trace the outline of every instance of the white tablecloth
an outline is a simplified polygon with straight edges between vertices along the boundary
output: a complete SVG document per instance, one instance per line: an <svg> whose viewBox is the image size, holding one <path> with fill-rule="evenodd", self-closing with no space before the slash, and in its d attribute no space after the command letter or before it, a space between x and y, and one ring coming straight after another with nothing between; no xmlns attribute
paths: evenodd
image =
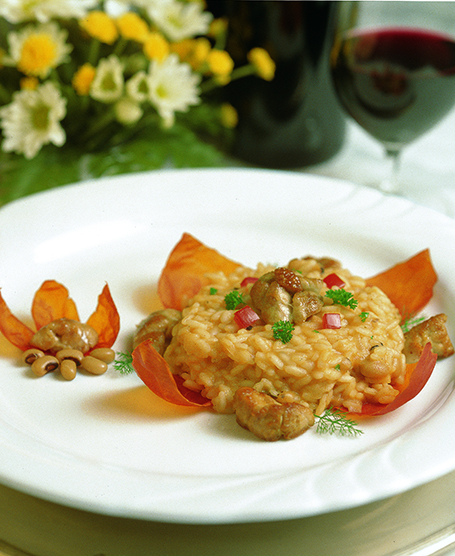
<svg viewBox="0 0 455 556"><path fill-rule="evenodd" d="M401 195L417 203L439 211L455 219L455 108L443 121L420 139L403 150L399 176L402 187ZM303 170L318 174L345 179L362 185L375 186L387 175L389 169L385 159L382 147L356 124L349 122L344 146L338 154L325 163Z"/></svg>

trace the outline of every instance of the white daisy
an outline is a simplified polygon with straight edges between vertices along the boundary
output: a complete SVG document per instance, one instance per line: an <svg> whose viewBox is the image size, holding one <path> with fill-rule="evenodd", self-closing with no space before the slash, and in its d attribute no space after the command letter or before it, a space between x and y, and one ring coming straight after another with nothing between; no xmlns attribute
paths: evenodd
<svg viewBox="0 0 455 556"><path fill-rule="evenodd" d="M96 69L96 73L91 85L90 92L90 96L96 100L106 103L112 103L117 101L123 96L124 88L123 64L116 55L110 55L109 57L101 60Z"/></svg>
<svg viewBox="0 0 455 556"><path fill-rule="evenodd" d="M52 82L47 82L34 90L24 90L14 93L12 102L0 109L0 126L3 130L4 139L2 147L5 152L14 152L25 155L28 159L33 158L45 144L52 143L59 147L65 143L66 134L59 122L66 116L66 100L61 96L60 92Z"/></svg>
<svg viewBox="0 0 455 556"><path fill-rule="evenodd" d="M163 0L153 2L146 8L149 16L167 37L172 41L178 41L207 33L213 17L210 13L203 10L203 4L199 2L182 2L178 0Z"/></svg>
<svg viewBox="0 0 455 556"><path fill-rule="evenodd" d="M25 74L42 78L46 78L52 69L69 60L69 54L73 47L66 42L68 34L66 30L62 29L54 22L44 23L45 24L29 25L17 32L10 32L7 37L9 45L9 52L2 62L6 65L10 65L16 67Z"/></svg>
<svg viewBox="0 0 455 556"><path fill-rule="evenodd" d="M36 20L40 22L47 22L54 18L62 18L66 19L75 18L82 18L91 9L97 5L97 0L0 0L0 15L10 22L15 24L27 21Z"/></svg>
<svg viewBox="0 0 455 556"><path fill-rule="evenodd" d="M191 68L188 64L179 62L179 57L175 54L171 54L162 62L154 61L150 64L150 68L148 77L149 95L149 99L152 105L156 108L166 127L170 127L174 124L175 117L174 112L179 111L184 112L188 110L190 106L200 103L198 85L200 81L200 76L192 72Z"/></svg>
<svg viewBox="0 0 455 556"><path fill-rule="evenodd" d="M126 85L126 89L129 96L131 98L137 102L141 103L146 101L149 96L149 90L148 77L146 73L142 70L137 72L127 81Z"/></svg>

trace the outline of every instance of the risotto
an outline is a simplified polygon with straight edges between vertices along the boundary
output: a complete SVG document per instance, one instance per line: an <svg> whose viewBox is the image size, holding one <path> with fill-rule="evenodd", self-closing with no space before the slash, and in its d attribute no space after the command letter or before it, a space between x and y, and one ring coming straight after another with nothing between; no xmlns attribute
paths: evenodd
<svg viewBox="0 0 455 556"><path fill-rule="evenodd" d="M229 275L219 272L206 275L208 283L191 300L182 312L182 319L173 328L171 341L163 356L174 373L182 377L187 388L198 391L212 402L214 410L220 413L233 413L235 392L242 387L249 387L284 401L303 403L318 415L331 405L352 412L360 412L363 403L389 404L397 395L406 375L406 361L403 353L404 337L400 324L401 317L398 310L379 288L367 286L364 279L354 275L334 261L306 258L291 261L288 266L296 275L310 279L321 288L322 307L304 321L295 325L290 340L285 343L274 335L273 324L257 321L251 326L240 328L235 318L237 309L226 309L225 297L235 290L241 294L242 305L252 306L251 291L257 278L273 271L273 267L260 265L254 270L240 266ZM350 292L357 303L354 308L338 304L326 295L329 288L323 280L333 274L339 277L345 291ZM339 314L339 328L328 328L323 317L328 314Z"/></svg>
<svg viewBox="0 0 455 556"><path fill-rule="evenodd" d="M267 440L289 439L300 435L333 411L365 415L381 415L397 409L417 395L430 377L438 357L447 357L455 353L445 325L447 317L441 313L403 331L403 317L418 314L432 297L437 278L428 249L366 280L353 274L334 259L308 257L291 260L287 266L277 267L260 264L252 270L225 257L185 233L170 255L160 277L158 291L164 309L151 313L136 329L132 359L135 372L156 395L173 404L203 408L211 407L218 413L235 413L237 422L260 438Z"/></svg>

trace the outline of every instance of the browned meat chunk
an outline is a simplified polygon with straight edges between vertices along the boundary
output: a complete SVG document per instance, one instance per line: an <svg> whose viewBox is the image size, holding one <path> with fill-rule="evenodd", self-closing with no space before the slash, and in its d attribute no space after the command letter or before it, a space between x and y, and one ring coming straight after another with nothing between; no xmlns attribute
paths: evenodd
<svg viewBox="0 0 455 556"><path fill-rule="evenodd" d="M405 333L405 343L403 352L405 353L407 363L414 363L418 361L423 350L426 344L430 342L432 347L432 351L440 358L451 356L454 352L454 348L448 334L446 327L447 316L444 314L438 314L415 326Z"/></svg>
<svg viewBox="0 0 455 556"><path fill-rule="evenodd" d="M249 430L259 438L268 441L276 441L280 439L292 439L302 434L314 424L315 420L313 412L307 407L297 402L280 403L268 395L257 391L249 387L241 387L235 393L234 404L237 422L243 427Z"/></svg>
<svg viewBox="0 0 455 556"><path fill-rule="evenodd" d="M253 306L265 323L272 324L279 321L293 321L297 324L303 323L311 316L320 311L323 305L323 299L320 293L323 284L322 281L304 277L288 268L281 267L263 275L253 286L250 293Z"/></svg>
<svg viewBox="0 0 455 556"><path fill-rule="evenodd" d="M164 309L151 314L138 325L133 341L133 348L137 347L140 343L146 340L151 340L154 348L162 355L172 339L172 328L181 320L182 316L180 311L173 309Z"/></svg>
<svg viewBox="0 0 455 556"><path fill-rule="evenodd" d="M68 348L78 350L85 354L94 347L95 347L98 341L98 334L91 326L66 318L60 318L41 328L32 338L31 345L49 353L55 354L60 350Z"/></svg>
<svg viewBox="0 0 455 556"><path fill-rule="evenodd" d="M323 306L323 301L322 296L315 292L306 290L296 293L293 297L293 320L296 324L300 324L304 322L313 315L319 312Z"/></svg>

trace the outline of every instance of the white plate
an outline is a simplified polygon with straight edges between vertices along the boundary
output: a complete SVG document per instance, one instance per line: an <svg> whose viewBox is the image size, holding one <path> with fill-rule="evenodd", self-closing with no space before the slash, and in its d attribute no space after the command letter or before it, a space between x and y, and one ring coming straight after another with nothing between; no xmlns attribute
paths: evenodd
<svg viewBox="0 0 455 556"><path fill-rule="evenodd" d="M0 480L7 485L55 502L106 514L173 522L225 523L272 520L308 516L356 506L405 491L455 470L455 402L453 390L454 359L439 362L427 386L415 399L393 413L362 424L364 434L358 438L323 437L311 431L293 441L270 443L260 441L237 425L233 417L171 406L151 393L135 375L121 376L112 368L104 376L79 375L69 383L52 374L38 379L18 363L20 353L3 340L0 345ZM156 306L155 283L169 253L185 231L237 261L254 266L258 261L282 263L306 254L335 256L358 275L370 276L429 247L440 278L428 314L443 311L449 315L449 331L454 338L455 304L453 285L455 261L450 251L455 243L455 222L436 212L344 182L294 173L251 170L187 170L156 172L88 182L47 192L11 204L0 210L0 284L5 301L19 318L29 319L32 295L45 279L54 279L66 285L78 306L83 321L91 314L104 284L108 282L121 317L121 331L114 349L127 350L135 325Z"/></svg>

